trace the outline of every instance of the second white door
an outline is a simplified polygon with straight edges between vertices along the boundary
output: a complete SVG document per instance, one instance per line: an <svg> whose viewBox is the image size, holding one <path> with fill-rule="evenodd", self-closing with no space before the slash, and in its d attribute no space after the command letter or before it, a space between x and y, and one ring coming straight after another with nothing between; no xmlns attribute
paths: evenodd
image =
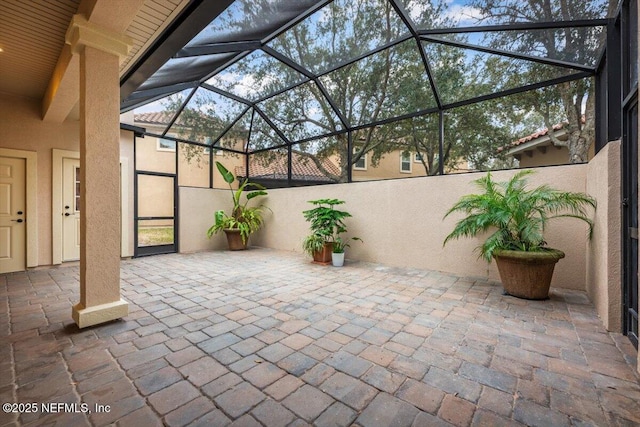
<svg viewBox="0 0 640 427"><path fill-rule="evenodd" d="M63 217L63 240L62 261L74 261L80 259L80 184L80 164L79 159L63 158L63 194L61 210L61 214Z"/></svg>

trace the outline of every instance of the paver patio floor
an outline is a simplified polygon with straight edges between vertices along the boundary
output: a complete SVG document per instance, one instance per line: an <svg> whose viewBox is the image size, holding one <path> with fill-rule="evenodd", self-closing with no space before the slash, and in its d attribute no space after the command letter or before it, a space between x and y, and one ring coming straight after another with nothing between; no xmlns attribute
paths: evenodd
<svg viewBox="0 0 640 427"><path fill-rule="evenodd" d="M640 425L640 383L635 371L636 353L626 337L606 332L584 292L554 289L550 301L527 301L503 295L498 283L422 270L400 269L365 263L349 263L343 268L316 266L297 253L253 248L247 251L167 255L122 261L122 295L130 304L130 315L122 320L80 331L71 320L71 307L78 299L78 267L51 268L0 276L0 400L4 403L36 403L19 407L23 414L0 412L0 425L116 425L143 427L155 425L242 426L441 426L450 425L615 426ZM65 406L44 403L76 403Z"/></svg>

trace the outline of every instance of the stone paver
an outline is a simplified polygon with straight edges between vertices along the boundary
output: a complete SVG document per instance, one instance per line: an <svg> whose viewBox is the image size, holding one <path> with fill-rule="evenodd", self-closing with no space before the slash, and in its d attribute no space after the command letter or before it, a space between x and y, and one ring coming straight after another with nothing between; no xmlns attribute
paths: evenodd
<svg viewBox="0 0 640 427"><path fill-rule="evenodd" d="M148 397L148 401L158 413L165 414L178 408L182 405L196 398L200 395L196 388L187 381L182 381L162 389Z"/></svg>
<svg viewBox="0 0 640 427"><path fill-rule="evenodd" d="M263 362L243 373L242 377L256 387L261 389L267 386L286 375L286 372L271 363Z"/></svg>
<svg viewBox="0 0 640 427"><path fill-rule="evenodd" d="M462 278L424 270L411 270L354 262L341 269L313 265L301 254L253 248L242 252L222 251L182 255L174 254L123 261L121 265L122 295L131 305L127 318L79 331L71 319L71 308L78 300L79 267L71 266L0 275L0 398L5 402L90 404L93 412L0 413L0 425L233 426L488 426L640 425L640 383L635 369L636 353L626 337L605 332L584 292L554 288L548 301L526 301L502 295L501 285L484 279Z"/></svg>
<svg viewBox="0 0 640 427"><path fill-rule="evenodd" d="M344 427L351 426L353 421L357 418L357 412L343 404L339 402L335 402L315 420L314 424L318 427Z"/></svg>
<svg viewBox="0 0 640 427"><path fill-rule="evenodd" d="M201 386L227 373L228 371L225 367L209 356L205 356L178 369L180 372L187 379L197 386Z"/></svg>
<svg viewBox="0 0 640 427"><path fill-rule="evenodd" d="M359 380L340 372L338 372L329 378L321 385L320 389L333 397L337 400L346 404L356 410L361 411L375 396L379 391Z"/></svg>
<svg viewBox="0 0 640 427"><path fill-rule="evenodd" d="M417 408L390 395L385 393L380 393L366 409L362 413L356 421L364 427L395 427L412 426L415 419L419 412Z"/></svg>
<svg viewBox="0 0 640 427"><path fill-rule="evenodd" d="M334 402L334 399L316 388L309 385L305 385L287 397L283 402L284 405L306 421L311 421L318 417L326 408Z"/></svg>
<svg viewBox="0 0 640 427"><path fill-rule="evenodd" d="M266 426L285 426L297 418L296 416L282 405L272 400L267 400L263 402L252 411L252 415Z"/></svg>
<svg viewBox="0 0 640 427"><path fill-rule="evenodd" d="M410 403L423 411L435 414L440 406L446 394L439 389L432 387L426 384L410 379L408 379L397 392L396 396L405 401Z"/></svg>
<svg viewBox="0 0 640 427"><path fill-rule="evenodd" d="M217 397L214 400L217 406L221 408L224 412L234 418L236 418L244 414L250 410L264 399L265 395L248 383L243 382Z"/></svg>

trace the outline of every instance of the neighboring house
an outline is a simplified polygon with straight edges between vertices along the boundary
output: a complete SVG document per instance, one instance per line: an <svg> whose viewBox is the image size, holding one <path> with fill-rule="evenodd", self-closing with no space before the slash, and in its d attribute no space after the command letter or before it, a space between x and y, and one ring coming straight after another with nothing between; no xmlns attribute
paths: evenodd
<svg viewBox="0 0 640 427"><path fill-rule="evenodd" d="M394 150L381 156L374 167L370 159L371 153L365 153L354 164L352 170L352 181L360 181L425 176L425 170L418 153L398 150ZM318 166L312 159L297 153L292 153L292 180L294 185L320 184L333 182L323 171L335 176L340 175L339 160L334 155L320 160L322 168ZM252 181L262 182L264 180L269 180L277 185L277 182L287 182L287 156L283 153L269 153L268 157L250 161L249 168L249 176ZM243 165L236 168L236 175L245 177L245 167Z"/></svg>
<svg viewBox="0 0 640 427"><path fill-rule="evenodd" d="M570 164L568 147L554 145L549 134L548 128L543 129L512 142L508 146L499 148L497 152L502 153L506 151L506 155L515 158L519 163L519 167L523 168ZM553 126L553 131L555 135L559 140L564 141L568 140L567 128L567 123L560 123ZM588 159L594 158L595 153L595 148L592 144L589 150Z"/></svg>
<svg viewBox="0 0 640 427"><path fill-rule="evenodd" d="M164 138L147 135L137 140L136 151L136 169L164 173L176 173L176 147L179 145L177 168L178 185L182 186L205 187L210 187L210 148L204 147L190 146L186 144L177 144L171 137L179 137L179 135L167 133L168 138ZM123 115L123 121L145 129L148 133L161 135L168 123L167 113L152 113L147 113ZM233 170L237 165L244 164L242 156L220 150L213 150L213 161L221 161L229 170ZM213 188L226 188L227 185L214 166L213 171Z"/></svg>
<svg viewBox="0 0 640 427"><path fill-rule="evenodd" d="M249 179L254 182L266 184L271 187L275 187L287 185L288 173L288 157L286 153L280 152L275 152L264 155L254 155L250 156L249 169ZM297 153L292 153L292 174L291 178L294 185L324 184L333 182L312 159L303 156ZM326 158L319 160L322 168L332 174L339 175L340 171L335 162L330 159ZM235 167L235 172L236 176L244 178L246 175L246 168L244 164Z"/></svg>
<svg viewBox="0 0 640 427"><path fill-rule="evenodd" d="M353 181L358 181L425 176L425 170L418 153L399 149L382 155L374 167L371 161L371 153L364 153L353 166L352 175ZM173 139L148 136L137 140L136 152L140 154L136 156L139 160L136 164L136 169L166 173L175 173L175 159L176 143ZM178 159L178 184L184 186L209 187L209 149L202 147L202 154L189 159L180 151ZM269 180L270 184L277 186L287 181L287 156L281 153L270 153L267 161L253 160L254 156L250 156L249 176L252 181ZM292 160L292 182L299 184L309 184L332 183L331 179L316 165L314 161L294 152ZM138 127L145 128L148 133L161 135L171 118L164 112L149 112L144 113L123 115L122 121ZM217 149L214 153L215 160L221 161L230 170L234 170L237 177L246 177L245 166L242 156ZM323 169L334 175L340 175L338 158L330 157L321 160ZM225 184L214 167L214 188L227 188ZM469 170L465 161L461 167L447 173L465 172ZM167 132L168 137L179 137L179 135Z"/></svg>
<svg viewBox="0 0 640 427"><path fill-rule="evenodd" d="M377 162L375 166L371 163L371 152L364 153L354 165L352 177L354 181L363 181L381 179L403 178L419 176L426 176L426 172L419 153L412 151L404 151L399 149L383 154Z"/></svg>

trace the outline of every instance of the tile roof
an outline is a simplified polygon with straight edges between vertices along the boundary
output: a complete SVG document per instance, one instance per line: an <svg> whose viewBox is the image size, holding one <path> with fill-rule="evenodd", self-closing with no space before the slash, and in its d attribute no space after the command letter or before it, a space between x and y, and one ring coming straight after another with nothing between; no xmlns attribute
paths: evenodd
<svg viewBox="0 0 640 427"><path fill-rule="evenodd" d="M168 124L172 118L172 116L166 112L149 112L145 113L134 114L134 123L157 124Z"/></svg>
<svg viewBox="0 0 640 427"><path fill-rule="evenodd" d="M264 161L251 161L249 167L249 174L250 178L276 179L287 179L287 153L275 152ZM332 181L318 168L314 161L297 153L292 153L292 179L300 181L323 181L328 182ZM340 169L329 158L320 160L323 167L332 174L336 175L340 175ZM246 176L244 165L235 167L236 176Z"/></svg>
<svg viewBox="0 0 640 427"><path fill-rule="evenodd" d="M498 149L498 152L501 152L534 140L548 135L549 131L548 128L545 128L537 132L536 132L512 142L506 146ZM553 130L556 131L562 130L564 127L568 125L568 122L563 122L553 126ZM581 118L581 123L585 125L586 119L585 114Z"/></svg>
<svg viewBox="0 0 640 427"><path fill-rule="evenodd" d="M511 143L511 146L517 146L525 143L542 137L548 135L549 131L548 127L544 129L521 138ZM560 123L553 126L553 130L556 131L563 129L568 123L564 122L565 123Z"/></svg>
<svg viewBox="0 0 640 427"><path fill-rule="evenodd" d="M548 127L543 129L526 136L514 141L507 145L503 147L499 147L497 151L500 152L511 149L512 148L548 135L549 131ZM554 125L553 128L554 132L561 130L569 123L564 122Z"/></svg>

